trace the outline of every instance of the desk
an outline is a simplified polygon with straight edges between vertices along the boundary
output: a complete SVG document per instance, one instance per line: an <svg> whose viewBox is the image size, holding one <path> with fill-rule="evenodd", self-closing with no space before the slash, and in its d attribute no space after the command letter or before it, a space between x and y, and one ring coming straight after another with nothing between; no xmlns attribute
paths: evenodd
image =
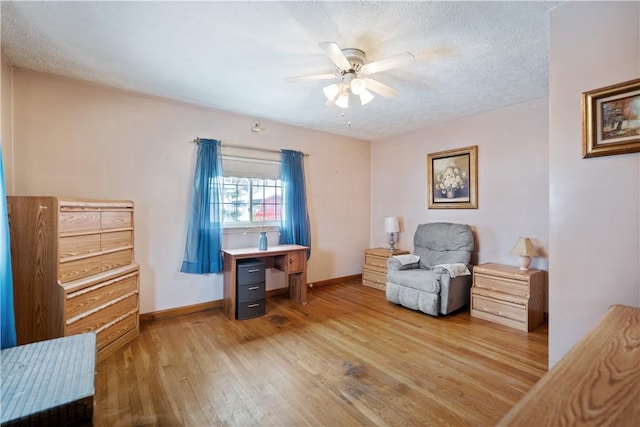
<svg viewBox="0 0 640 427"><path fill-rule="evenodd" d="M222 250L224 261L223 279L224 283L223 298L224 311L230 319L236 319L236 291L237 259L257 258L264 261L267 268L275 268L284 272L287 277L290 298L304 305L307 303L307 288L306 283L307 253L308 247L297 245L280 245L271 247L267 250L258 250L257 248L227 249Z"/></svg>
<svg viewBox="0 0 640 427"><path fill-rule="evenodd" d="M28 344L1 350L2 373L0 407L0 421L3 426L68 425L79 426L92 425L94 397L94 386L96 351L96 336L92 332Z"/></svg>
<svg viewBox="0 0 640 427"><path fill-rule="evenodd" d="M514 407L501 421L498 425L503 427L531 425L544 426L573 426L584 425L637 426L640 418L640 308L620 305L613 305L589 333L584 336Z"/></svg>

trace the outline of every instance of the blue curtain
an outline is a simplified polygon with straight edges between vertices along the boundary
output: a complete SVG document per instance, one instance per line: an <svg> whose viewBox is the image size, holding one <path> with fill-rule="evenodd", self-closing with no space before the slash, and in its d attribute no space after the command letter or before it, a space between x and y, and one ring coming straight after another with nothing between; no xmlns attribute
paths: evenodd
<svg viewBox="0 0 640 427"><path fill-rule="evenodd" d="M310 257L311 234L306 199L306 192L304 168L304 154L300 152L291 150L281 150L281 178L283 189L282 207L283 211L280 230L280 244L297 244L309 247L307 258Z"/></svg>
<svg viewBox="0 0 640 427"><path fill-rule="evenodd" d="M16 346L16 336L14 310L13 303L13 290L9 228L8 224L7 203L1 147L0 145L0 265L0 324L1 328L0 332L1 344L2 349Z"/></svg>
<svg viewBox="0 0 640 427"><path fill-rule="evenodd" d="M199 274L221 272L223 268L223 263L221 250L222 246L222 166L220 152L220 141L207 139L200 139L193 187L187 239L184 258L180 272Z"/></svg>

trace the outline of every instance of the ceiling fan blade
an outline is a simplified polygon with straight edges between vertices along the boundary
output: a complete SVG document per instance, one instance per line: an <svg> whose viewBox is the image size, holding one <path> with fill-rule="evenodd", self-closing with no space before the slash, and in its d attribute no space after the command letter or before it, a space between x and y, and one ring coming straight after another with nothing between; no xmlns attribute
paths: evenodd
<svg viewBox="0 0 640 427"><path fill-rule="evenodd" d="M399 92L395 89L376 80L369 78L363 78L366 84L367 89L374 92L387 98L393 98L398 95Z"/></svg>
<svg viewBox="0 0 640 427"><path fill-rule="evenodd" d="M407 65L411 63L416 58L409 52L406 52L395 55L376 61L364 65L360 71L365 74L371 74Z"/></svg>
<svg viewBox="0 0 640 427"><path fill-rule="evenodd" d="M324 80L333 79L339 77L334 73L327 73L323 74L320 74L300 76L291 77L286 80L289 82L307 81L318 80Z"/></svg>
<svg viewBox="0 0 640 427"><path fill-rule="evenodd" d="M352 68L352 67L348 59L346 58L341 49L335 42L325 42L320 42L319 46L323 49L326 54L337 67L341 70L348 70Z"/></svg>

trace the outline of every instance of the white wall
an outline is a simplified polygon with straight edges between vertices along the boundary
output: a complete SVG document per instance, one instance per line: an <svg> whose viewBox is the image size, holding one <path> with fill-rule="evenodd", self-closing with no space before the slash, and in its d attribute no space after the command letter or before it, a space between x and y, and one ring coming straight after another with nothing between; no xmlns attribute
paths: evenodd
<svg viewBox="0 0 640 427"><path fill-rule="evenodd" d="M222 299L222 275L190 275L179 272L184 250L188 210L197 146L189 141L198 136L220 139L225 143L274 149L286 148L300 150L311 155L305 162L312 235L312 250L307 279L311 282L358 274L361 270L363 248L367 247L369 239L370 146L368 142L262 121L265 132L255 133L250 131L252 121L259 118L242 116L152 97L129 93L15 69L13 73L14 188L13 195L51 195L106 199L129 199L135 202L135 256L141 267L141 313L150 312ZM231 234L224 237L225 247L257 246L257 235ZM270 242L275 243L278 236L270 235Z"/></svg>
<svg viewBox="0 0 640 427"><path fill-rule="evenodd" d="M581 93L640 77L640 2L566 2L550 13L550 138L549 142L550 202L550 285L549 362L551 367L587 332L612 304L640 305L640 154L629 154L587 159L581 159Z"/></svg>
<svg viewBox="0 0 640 427"><path fill-rule="evenodd" d="M392 214L402 217L404 225L401 231L399 248L413 250L413 235L418 224L439 221L465 223L471 225L475 233L477 254L472 260L479 263L492 262L517 265L517 257L509 253L520 236L531 237L544 256L533 259L532 268L547 269L546 253L548 244L547 232L548 228L548 100L544 98L503 109L441 124L391 138L377 140L372 143L372 179L371 246L386 246L387 237L384 232L383 218ZM427 172L427 153L478 145L478 209L428 209Z"/></svg>

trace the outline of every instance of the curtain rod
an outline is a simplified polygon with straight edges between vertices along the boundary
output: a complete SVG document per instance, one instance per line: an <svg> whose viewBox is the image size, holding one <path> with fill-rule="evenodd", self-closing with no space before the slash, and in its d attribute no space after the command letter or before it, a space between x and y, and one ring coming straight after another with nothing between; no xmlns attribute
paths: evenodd
<svg viewBox="0 0 640 427"><path fill-rule="evenodd" d="M281 152L280 150L276 150L257 147L253 147L230 144L224 143L221 145L228 147L230 147L242 149L252 150L265 152L276 153L280 154ZM200 144L200 139L201 138L197 137L193 140L189 142L191 142L196 144ZM304 158L305 157L310 157L310 155L305 153L303 153Z"/></svg>

